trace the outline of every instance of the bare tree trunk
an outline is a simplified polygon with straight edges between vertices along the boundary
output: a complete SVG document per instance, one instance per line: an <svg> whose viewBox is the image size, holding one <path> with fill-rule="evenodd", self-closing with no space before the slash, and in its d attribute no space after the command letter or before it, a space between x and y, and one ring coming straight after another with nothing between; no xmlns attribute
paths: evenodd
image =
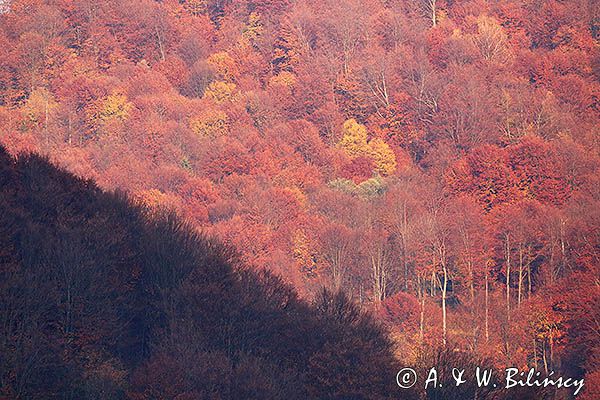
<svg viewBox="0 0 600 400"><path fill-rule="evenodd" d="M510 235L506 233L505 238L506 276L506 302L507 322L506 326L507 332L510 328L510 315L511 311L510 296L510 279L511 271L510 248ZM510 348L509 337L508 332L504 337L505 342L505 346L507 355L511 354L510 353Z"/></svg>
<svg viewBox="0 0 600 400"><path fill-rule="evenodd" d="M408 260L407 237L406 239L407 231L407 210L406 201L403 202L402 219L402 232L401 239L403 255L404 276L405 290L408 291Z"/></svg>
<svg viewBox="0 0 600 400"><path fill-rule="evenodd" d="M528 287L528 299L532 298L531 297L532 289L532 284L531 267L531 263L528 263L527 266Z"/></svg>
<svg viewBox="0 0 600 400"><path fill-rule="evenodd" d="M437 24L437 0L421 0L421 11L424 15L426 17L431 21L432 27L436 28Z"/></svg>
<svg viewBox="0 0 600 400"><path fill-rule="evenodd" d="M333 286L336 291L340 290L342 285L343 280L342 265L341 267L342 261L342 250L336 248L334 258L332 264L332 272Z"/></svg>
<svg viewBox="0 0 600 400"><path fill-rule="evenodd" d="M447 289L448 273L447 268L444 261L443 266L443 272L444 276L442 288L442 300L443 332L443 343L445 347L447 343L447 312L446 305L447 293Z"/></svg>
<svg viewBox="0 0 600 400"><path fill-rule="evenodd" d="M384 251L379 245L371 255L371 259L374 297L377 302L385 300L387 285L387 268Z"/></svg>
<svg viewBox="0 0 600 400"><path fill-rule="evenodd" d="M543 362L545 372L546 376L548 373L548 366L546 352L546 345L544 341L543 346L542 352Z"/></svg>
<svg viewBox="0 0 600 400"><path fill-rule="evenodd" d="M486 343L490 342L489 341L489 292L488 271L487 267L486 265L485 276L485 329Z"/></svg>
<svg viewBox="0 0 600 400"><path fill-rule="evenodd" d="M510 236L507 234L505 237L505 252L506 262L505 260L506 266L506 297L507 317L507 321L511 322L510 321L510 313L511 309L510 300L510 277L511 271L510 248Z"/></svg>
<svg viewBox="0 0 600 400"><path fill-rule="evenodd" d="M420 299L420 314L419 335L420 341L422 344L424 337L424 327L425 305L425 290L422 279L419 276L418 280Z"/></svg>
<svg viewBox="0 0 600 400"><path fill-rule="evenodd" d="M420 336L420 341L423 342L424 336L424 325L425 305L425 296L422 296L420 306L421 304L420 323L420 331L419 338Z"/></svg>
<svg viewBox="0 0 600 400"><path fill-rule="evenodd" d="M535 337L533 339L533 346L534 364L534 368L537 368L538 364L537 347L537 343Z"/></svg>
<svg viewBox="0 0 600 400"><path fill-rule="evenodd" d="M567 261L567 244L565 240L564 229L566 223L564 219L562 217L560 220L560 241L561 255L560 268L557 274L557 279L560 275L562 268L563 270L566 265L568 268Z"/></svg>
<svg viewBox="0 0 600 400"><path fill-rule="evenodd" d="M470 283L469 285L470 291L471 303L473 311L474 313L475 295L474 281L475 277L474 276L473 265L472 261L468 261L468 266Z"/></svg>
<svg viewBox="0 0 600 400"><path fill-rule="evenodd" d="M161 60L164 61L165 61L165 54L164 50L163 41L161 35L159 31L158 26L155 26L155 29L157 40L158 45L161 56Z"/></svg>
<svg viewBox="0 0 600 400"><path fill-rule="evenodd" d="M468 265L469 265L470 283L471 308L471 313L473 328L472 336L473 338L473 350L475 351L478 339L478 333L480 329L480 318L478 318L478 307L476 307L474 282L475 276L474 278L473 264L471 260L469 260Z"/></svg>
<svg viewBox="0 0 600 400"><path fill-rule="evenodd" d="M447 303L448 281L448 271L446 259L445 249L445 245L443 241L436 244L437 250L439 257L443 275L443 279L441 282L438 278L438 282L441 293L442 299L442 327L443 345L446 346L447 344ZM437 265L434 261L433 265Z"/></svg>
<svg viewBox="0 0 600 400"><path fill-rule="evenodd" d="M523 277L523 257L524 259L522 245L519 245L519 259L518 290L518 304L520 307L522 295Z"/></svg>
<svg viewBox="0 0 600 400"><path fill-rule="evenodd" d="M550 366L552 369L553 365L553 335L551 332L549 340L550 349Z"/></svg>

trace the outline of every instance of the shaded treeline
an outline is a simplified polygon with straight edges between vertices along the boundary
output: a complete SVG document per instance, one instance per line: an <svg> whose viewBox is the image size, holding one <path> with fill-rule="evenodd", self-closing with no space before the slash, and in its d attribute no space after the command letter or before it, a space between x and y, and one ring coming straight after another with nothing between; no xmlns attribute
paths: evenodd
<svg viewBox="0 0 600 400"><path fill-rule="evenodd" d="M311 306L300 300L294 291L269 273L249 272L237 266L234 253L193 230L172 213L153 211L131 203L124 194L103 192L91 181L79 179L50 165L42 156L28 155L14 159L1 150L0 163L0 398L131 399L173 398L180 399L380 399L394 394L394 363L387 338L370 317L340 295L323 292Z"/></svg>

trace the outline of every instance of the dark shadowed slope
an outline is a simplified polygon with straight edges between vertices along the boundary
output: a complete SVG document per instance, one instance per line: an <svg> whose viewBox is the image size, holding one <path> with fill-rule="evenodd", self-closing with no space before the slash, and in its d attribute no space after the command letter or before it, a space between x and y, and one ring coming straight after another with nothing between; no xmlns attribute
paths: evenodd
<svg viewBox="0 0 600 400"><path fill-rule="evenodd" d="M34 154L13 158L0 148L0 398L23 399L277 399L383 399L394 394L394 367L388 341L375 323L342 296L323 293L313 306L300 301L294 291L269 274L251 273L235 267L235 257L217 243L201 236L172 214L152 211L131 203L124 194L102 192L93 182L80 179L51 165L47 160Z"/></svg>

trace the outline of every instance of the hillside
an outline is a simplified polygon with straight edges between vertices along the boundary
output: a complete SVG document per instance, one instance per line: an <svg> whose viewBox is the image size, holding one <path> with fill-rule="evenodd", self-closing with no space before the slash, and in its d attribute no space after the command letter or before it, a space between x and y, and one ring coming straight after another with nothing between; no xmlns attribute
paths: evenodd
<svg viewBox="0 0 600 400"><path fill-rule="evenodd" d="M102 191L92 182L76 178L35 155L12 158L0 148L0 399L242 399L383 399L392 394L395 367L389 343L380 327L341 295L322 293L312 306L300 300L292 289L268 273L251 273L239 268L231 253L214 241L206 239L171 214L153 211L130 202L124 195Z"/></svg>

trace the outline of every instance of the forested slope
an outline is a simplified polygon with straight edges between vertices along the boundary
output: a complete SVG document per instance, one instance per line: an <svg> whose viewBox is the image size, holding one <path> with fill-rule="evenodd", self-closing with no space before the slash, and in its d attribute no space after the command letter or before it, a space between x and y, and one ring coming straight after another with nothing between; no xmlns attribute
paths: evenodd
<svg viewBox="0 0 600 400"><path fill-rule="evenodd" d="M401 359L415 362L429 348L456 350L491 359L499 366L526 365L547 372L555 370L595 382L600 379L600 337L598 333L600 286L600 141L600 2L593 0L163 0L14 0L0 2L0 140L12 154L34 150L77 175L94 179L103 190L125 189L142 204L173 209L195 227L236 248L243 263L257 270L265 267L295 287L301 297L311 300L323 286L344 291L365 309L374 310L392 331L396 351Z"/></svg>
<svg viewBox="0 0 600 400"><path fill-rule="evenodd" d="M312 306L298 299L295 292L273 275L242 270L230 252L214 241L206 239L170 213L153 211L130 202L124 195L101 191L93 182L75 178L35 154L14 159L0 148L0 399L216 399L383 399L394 394L395 367L389 342L380 327L343 296L323 292Z"/></svg>

